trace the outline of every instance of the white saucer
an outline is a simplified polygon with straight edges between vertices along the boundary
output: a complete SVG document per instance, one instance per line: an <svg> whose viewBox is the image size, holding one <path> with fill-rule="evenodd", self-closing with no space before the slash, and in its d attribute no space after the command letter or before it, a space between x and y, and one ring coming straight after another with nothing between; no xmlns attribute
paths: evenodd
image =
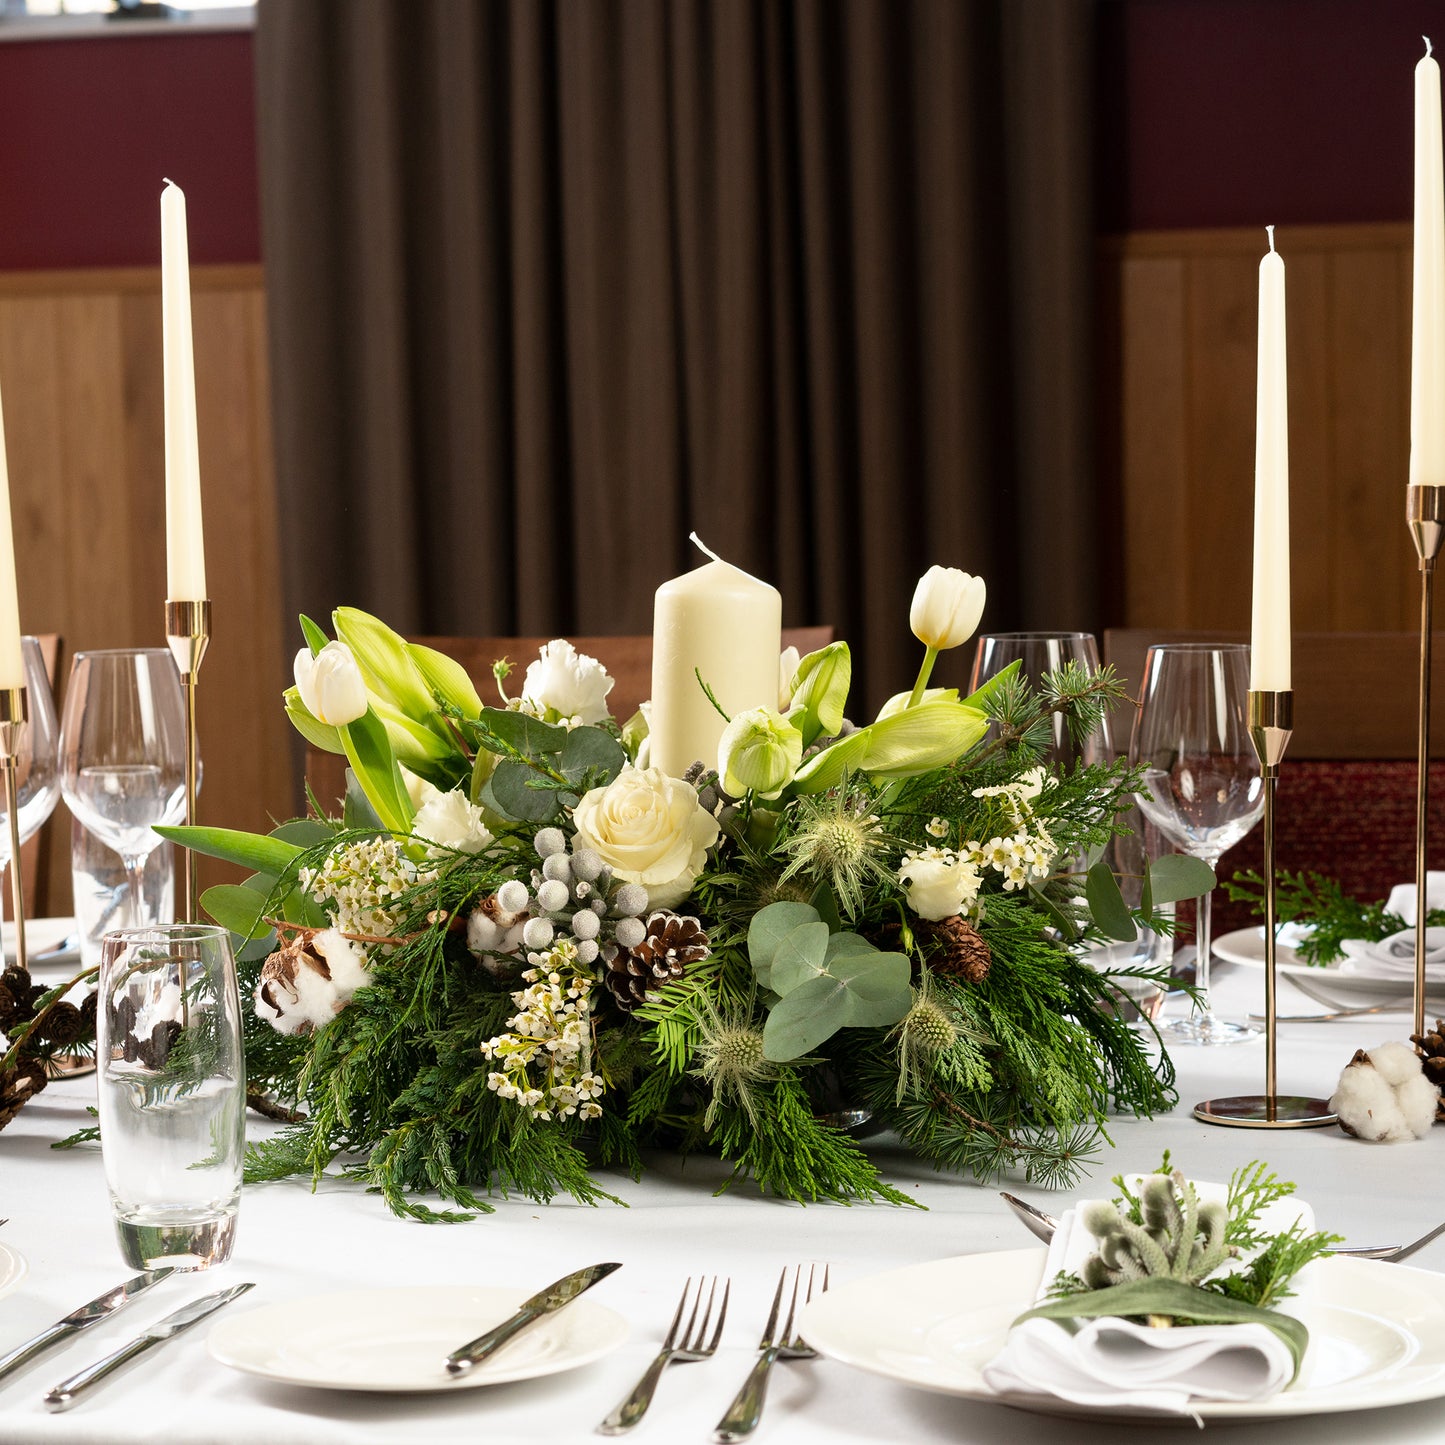
<svg viewBox="0 0 1445 1445"><path fill-rule="evenodd" d="M622 1345L628 1336L627 1322L607 1308L582 1299L529 1327L491 1360L458 1377L448 1376L444 1362L449 1354L507 1318L530 1296L526 1290L483 1286L416 1286L367 1289L301 1298L250 1310L220 1321L210 1332L207 1345L214 1359L242 1371L292 1385L374 1392L424 1392L472 1388L557 1373L590 1363Z"/></svg>
<svg viewBox="0 0 1445 1445"><path fill-rule="evenodd" d="M27 1265L23 1256L7 1245L0 1243L0 1296L4 1296L15 1289L27 1272Z"/></svg>
<svg viewBox="0 0 1445 1445"><path fill-rule="evenodd" d="M1341 970L1340 962L1322 966L1312 965L1304 961L1287 941L1290 936L1287 927L1276 945L1276 974L1287 978L1297 976L1340 995L1365 996L1375 999L1406 995L1412 988L1411 980L1397 975L1375 975L1365 971L1359 960L1351 960L1348 971ZM1256 926L1229 932L1212 943L1213 953L1219 958L1248 968L1263 969L1265 958L1263 926ZM1445 1003L1445 977L1427 976L1427 994Z"/></svg>

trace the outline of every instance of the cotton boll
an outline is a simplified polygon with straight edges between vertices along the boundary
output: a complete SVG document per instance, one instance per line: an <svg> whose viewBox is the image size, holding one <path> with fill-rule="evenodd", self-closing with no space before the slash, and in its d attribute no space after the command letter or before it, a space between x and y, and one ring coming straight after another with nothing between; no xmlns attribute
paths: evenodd
<svg viewBox="0 0 1445 1445"><path fill-rule="evenodd" d="M1370 1062L1391 1087L1395 1088L1409 1080L1422 1076L1420 1059L1409 1045L1398 1041L1379 1044L1367 1052Z"/></svg>
<svg viewBox="0 0 1445 1445"><path fill-rule="evenodd" d="M1436 1120L1439 1097L1439 1091L1421 1072L1413 1078L1408 1079L1395 1090L1397 1100L1406 1124L1415 1138L1423 1139L1429 1134Z"/></svg>
<svg viewBox="0 0 1445 1445"><path fill-rule="evenodd" d="M349 1001L356 991L370 982L367 954L355 941L347 938L336 929L328 929L313 935L310 947L323 958L330 970L331 980L343 1002Z"/></svg>
<svg viewBox="0 0 1445 1445"><path fill-rule="evenodd" d="M1366 1140L1393 1143L1426 1136L1433 1125L1439 1093L1425 1077L1417 1056L1403 1043L1386 1043L1369 1052L1359 1049L1342 1073L1330 1105L1346 1131Z"/></svg>

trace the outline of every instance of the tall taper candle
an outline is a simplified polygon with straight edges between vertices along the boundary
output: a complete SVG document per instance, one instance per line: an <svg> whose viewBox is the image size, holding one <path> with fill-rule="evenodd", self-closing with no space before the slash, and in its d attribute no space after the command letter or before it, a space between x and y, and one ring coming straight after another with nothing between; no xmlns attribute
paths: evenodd
<svg viewBox="0 0 1445 1445"><path fill-rule="evenodd" d="M1426 38L1427 52L1415 68L1415 179L1413 256L1410 483L1435 486L1445 484L1445 177L1442 173L1441 96L1440 70Z"/></svg>
<svg viewBox="0 0 1445 1445"><path fill-rule="evenodd" d="M195 601L207 598L201 507L185 197L180 188L168 180L161 196L167 554L167 600Z"/></svg>
<svg viewBox="0 0 1445 1445"><path fill-rule="evenodd" d="M22 654L7 462L2 411L0 414L0 689L21 688L26 684Z"/></svg>
<svg viewBox="0 0 1445 1445"><path fill-rule="evenodd" d="M1284 263L1274 248L1274 227L1268 227L1269 249L1259 265L1259 286L1256 458L1252 638L1250 689L1254 691L1288 691L1291 687L1290 575L1289 562L1288 431Z"/></svg>

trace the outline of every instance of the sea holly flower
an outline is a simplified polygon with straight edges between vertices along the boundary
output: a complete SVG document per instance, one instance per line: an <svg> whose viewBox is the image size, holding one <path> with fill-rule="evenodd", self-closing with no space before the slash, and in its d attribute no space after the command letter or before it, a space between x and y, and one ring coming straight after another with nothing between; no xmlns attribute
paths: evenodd
<svg viewBox="0 0 1445 1445"><path fill-rule="evenodd" d="M297 653L294 664L294 674L298 694L306 710L320 723L334 727L344 726L360 719L368 710L367 690L352 650L343 642L331 641L314 658L309 648L303 648Z"/></svg>
<svg viewBox="0 0 1445 1445"><path fill-rule="evenodd" d="M793 778L801 762L804 741L802 733L789 721L770 708L761 707L739 713L729 723L719 742L718 769L724 790L737 798L750 790L764 797L776 796Z"/></svg>

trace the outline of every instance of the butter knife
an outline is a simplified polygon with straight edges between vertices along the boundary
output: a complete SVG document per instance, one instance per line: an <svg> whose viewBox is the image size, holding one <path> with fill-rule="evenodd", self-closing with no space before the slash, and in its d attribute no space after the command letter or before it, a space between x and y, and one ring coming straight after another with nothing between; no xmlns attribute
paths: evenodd
<svg viewBox="0 0 1445 1445"><path fill-rule="evenodd" d="M0 1357L0 1379L4 1378L44 1351L112 1315L150 1288L176 1271L168 1266L146 1271L107 1291L71 1313L39 1334Z"/></svg>
<svg viewBox="0 0 1445 1445"><path fill-rule="evenodd" d="M620 1263L610 1262L590 1266L564 1277L524 1302L510 1318L447 1356L446 1367L449 1374L457 1377L490 1357L522 1331L546 1316L564 1307L585 1291L620 1267Z"/></svg>
<svg viewBox="0 0 1445 1445"><path fill-rule="evenodd" d="M152 1347L176 1336L252 1288L254 1282L245 1282L194 1300L165 1317L147 1331L93 1364L62 1381L42 1398L50 1411L64 1411L77 1403L80 1395Z"/></svg>

